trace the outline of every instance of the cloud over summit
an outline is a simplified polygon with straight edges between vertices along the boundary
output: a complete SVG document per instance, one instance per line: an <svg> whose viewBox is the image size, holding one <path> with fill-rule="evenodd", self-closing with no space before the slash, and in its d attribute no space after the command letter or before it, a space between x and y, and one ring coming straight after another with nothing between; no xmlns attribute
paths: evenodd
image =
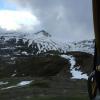
<svg viewBox="0 0 100 100"><path fill-rule="evenodd" d="M38 27L42 29L43 29L47 31L53 35L53 36L58 38L60 39L75 40L79 39L83 40L84 39L93 38L93 34L92 15L92 1L90 0L8 0L11 2L17 5L18 9L30 10L39 20L41 24L42 25ZM83 38L80 38L81 37Z"/></svg>

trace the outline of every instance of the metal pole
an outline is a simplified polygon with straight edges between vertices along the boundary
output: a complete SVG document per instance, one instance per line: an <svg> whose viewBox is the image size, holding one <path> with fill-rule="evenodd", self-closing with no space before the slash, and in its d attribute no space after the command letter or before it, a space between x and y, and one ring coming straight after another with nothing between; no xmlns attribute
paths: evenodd
<svg viewBox="0 0 100 100"><path fill-rule="evenodd" d="M94 26L94 30L96 42L97 51L97 55L99 55L100 57L100 0L92 0L93 4L93 14Z"/></svg>

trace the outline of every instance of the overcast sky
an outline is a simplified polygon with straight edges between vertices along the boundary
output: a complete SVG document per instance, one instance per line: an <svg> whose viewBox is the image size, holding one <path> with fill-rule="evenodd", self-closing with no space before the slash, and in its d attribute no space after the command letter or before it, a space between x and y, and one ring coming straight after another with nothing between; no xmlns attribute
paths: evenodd
<svg viewBox="0 0 100 100"><path fill-rule="evenodd" d="M28 28L28 32L29 31L35 32L43 29L47 31L49 33L54 37L55 37L60 40L66 40L70 41L81 40L94 38L93 30L92 13L92 0L1 0L0 3L0 10L5 10L22 11L28 11L32 13L32 14L36 20L35 22L38 22L38 24L29 26L31 27L30 31ZM26 26L22 24L21 25L20 31L21 30L23 31L27 25ZM27 19L26 22L27 24ZM2 30L1 27L0 29ZM24 14L23 15L24 17Z"/></svg>

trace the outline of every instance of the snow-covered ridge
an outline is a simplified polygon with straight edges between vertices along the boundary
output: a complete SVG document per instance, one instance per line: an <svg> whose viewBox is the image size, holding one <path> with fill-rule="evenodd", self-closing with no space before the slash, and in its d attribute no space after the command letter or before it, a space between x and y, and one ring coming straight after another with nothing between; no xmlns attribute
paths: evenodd
<svg viewBox="0 0 100 100"><path fill-rule="evenodd" d="M69 51L70 46L68 44L60 42L61 41L56 41L56 40L52 38L50 34L43 30L41 31L40 31L36 33L32 33L28 34L29 33L23 34L21 33L22 34L18 35L19 33L17 34L18 33L12 34L5 34L0 36L0 43L3 44L1 48L1 49L5 50L3 49L8 49L9 47L9 46L7 46L9 43L11 44L10 47L10 48L14 47L16 48L17 47L21 47L22 45L17 44L19 41L20 39L21 44L24 43L28 44L28 46L26 46L31 48L29 49L33 49L33 53L35 51L36 54L47 52L51 50L58 51L62 53L64 52L65 54L68 49ZM11 46L14 42L15 42L15 46L14 44L12 47ZM31 52L32 54L32 51ZM12 42L12 44L11 43Z"/></svg>
<svg viewBox="0 0 100 100"><path fill-rule="evenodd" d="M86 40L78 42L74 42L70 43L71 48L69 49L72 51L80 51L88 53L94 55L94 48L95 42L94 44L94 39L90 39L92 40Z"/></svg>
<svg viewBox="0 0 100 100"><path fill-rule="evenodd" d="M43 53L47 52L51 50L58 51L62 53L65 53L69 51L79 51L86 52L92 54L94 54L94 44L93 40L87 40L79 42L64 42L58 41L54 38L47 32L43 30L35 33L16 33L18 32L12 33L0 34L0 49L2 50L6 50L4 49L8 50L10 47L10 49L13 48L12 50L14 51L15 48L22 47L17 44L20 39L22 39L22 42L26 43L27 44L29 45L26 47L31 47L28 49L32 49L31 52L31 53L35 52L36 54ZM28 52L24 50L21 52L26 52L25 54L29 55L28 54ZM13 45L8 45L10 43L12 42L12 44L15 42L15 44ZM21 51L16 52L18 53Z"/></svg>

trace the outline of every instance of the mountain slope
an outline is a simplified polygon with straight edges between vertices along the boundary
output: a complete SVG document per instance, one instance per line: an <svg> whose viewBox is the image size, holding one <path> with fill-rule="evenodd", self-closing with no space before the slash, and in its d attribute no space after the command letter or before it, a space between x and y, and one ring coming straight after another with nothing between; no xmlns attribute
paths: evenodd
<svg viewBox="0 0 100 100"><path fill-rule="evenodd" d="M39 73L46 74L44 73L49 71L51 75L51 72L56 72L56 74L62 72L64 75L64 70L63 68L67 67L67 73L69 73L67 77L71 77L71 72L70 72L72 67L73 68L74 72L76 71L74 69L79 69L80 73L84 73L88 75L91 70L91 66L93 66L92 62L93 62L94 43L94 41L92 40L86 40L78 42L64 43L57 41L48 33L45 31L43 30L33 34L31 32L30 34L26 33L27 34L21 33L11 33L1 34L0 39L0 74L1 72L0 76L2 76L2 73L5 77L5 72L8 77L9 75L13 77L13 76L17 75L16 72L18 73L18 77L19 76L28 75L34 76L37 69L37 73ZM65 61L61 56L62 54L67 56L71 56L76 60L71 60L71 57L70 57ZM70 62L77 62L74 65ZM60 69L57 70L58 65ZM70 66L73 65L74 66L73 67ZM61 61L61 63L58 62ZM68 63L72 64L70 65ZM49 60L46 59L48 58ZM59 57L60 55L60 59ZM42 66L42 70L41 68ZM16 71L18 70L18 72ZM91 63L88 63L89 62ZM66 64L67 63L67 66ZM53 67L55 68L52 68ZM74 67L77 67L75 68ZM25 70L26 69L28 70ZM42 74L39 74L40 75Z"/></svg>
<svg viewBox="0 0 100 100"><path fill-rule="evenodd" d="M66 52L70 47L69 45L65 43L57 42L56 41L52 39L51 35L44 31L42 31L32 34L27 34L23 35L25 34L21 35L23 34L18 35L19 33L17 35L17 33L10 35L12 34L8 35L10 34L6 35L8 34L5 35L5 34L2 36L0 36L0 53L1 55L3 51L3 53L9 53L7 54L11 53L15 55L16 54L21 54L23 52L25 53L26 51L26 54L36 55L42 53L47 52L52 50L57 51L61 53Z"/></svg>
<svg viewBox="0 0 100 100"><path fill-rule="evenodd" d="M70 43L71 47L71 49L69 50L74 51L79 51L86 52L90 54L94 55L94 45L95 43L93 39L89 40L86 40L78 42L74 42Z"/></svg>
<svg viewBox="0 0 100 100"><path fill-rule="evenodd" d="M94 41L92 40L86 40L79 42L63 43L59 41L56 41L50 34L43 30L38 32L33 34L34 33L18 33L14 32L16 33L1 34L0 37L0 55L6 55L10 54L15 55L22 55L20 54L29 55L35 55L43 53L52 51L56 51L60 53L65 53L69 51L81 51L86 52L92 54L94 53Z"/></svg>

